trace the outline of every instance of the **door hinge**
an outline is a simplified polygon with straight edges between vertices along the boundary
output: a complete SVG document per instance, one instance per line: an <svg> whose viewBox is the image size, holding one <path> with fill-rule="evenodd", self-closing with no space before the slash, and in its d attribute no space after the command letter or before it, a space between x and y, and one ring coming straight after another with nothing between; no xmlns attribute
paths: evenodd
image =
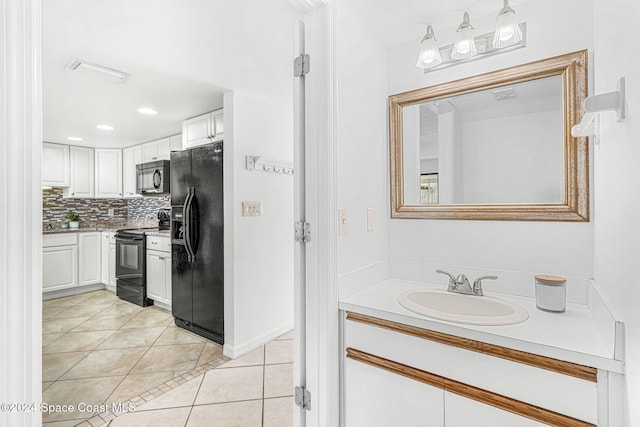
<svg viewBox="0 0 640 427"><path fill-rule="evenodd" d="M294 77L298 77L305 76L310 70L310 58L309 54L302 54L294 59Z"/></svg>
<svg viewBox="0 0 640 427"><path fill-rule="evenodd" d="M311 410L311 393L302 386L296 386L294 396L295 394L295 401L296 405L302 409L307 411Z"/></svg>
<svg viewBox="0 0 640 427"><path fill-rule="evenodd" d="M311 241L311 235L310 224L306 222L301 221L295 223L295 241L302 243L307 243Z"/></svg>

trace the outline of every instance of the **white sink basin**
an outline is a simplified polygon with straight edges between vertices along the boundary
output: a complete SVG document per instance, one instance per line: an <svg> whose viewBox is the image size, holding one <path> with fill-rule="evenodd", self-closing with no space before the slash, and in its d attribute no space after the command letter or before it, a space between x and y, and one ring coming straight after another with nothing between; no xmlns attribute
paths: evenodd
<svg viewBox="0 0 640 427"><path fill-rule="evenodd" d="M492 297L459 294L441 290L419 289L404 292L398 296L398 302L404 307L416 313L430 317L453 322L477 325L506 325L519 323L528 319L528 312L520 305Z"/></svg>

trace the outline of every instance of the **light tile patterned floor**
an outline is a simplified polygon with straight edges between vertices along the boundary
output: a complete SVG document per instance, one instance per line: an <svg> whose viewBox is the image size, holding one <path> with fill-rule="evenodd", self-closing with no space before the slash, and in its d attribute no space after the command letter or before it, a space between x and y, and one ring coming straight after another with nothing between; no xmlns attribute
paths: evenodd
<svg viewBox="0 0 640 427"><path fill-rule="evenodd" d="M288 334L237 359L231 360L222 356L221 346L174 326L170 312L154 307L142 308L118 299L113 292L103 290L44 302L43 339L43 402L53 405L88 403L93 404L132 402L136 408L135 412L121 414L108 411L55 413L43 414L44 425L49 427L84 426L133 426L160 425L164 426L283 427L292 425L293 351L292 334Z"/></svg>

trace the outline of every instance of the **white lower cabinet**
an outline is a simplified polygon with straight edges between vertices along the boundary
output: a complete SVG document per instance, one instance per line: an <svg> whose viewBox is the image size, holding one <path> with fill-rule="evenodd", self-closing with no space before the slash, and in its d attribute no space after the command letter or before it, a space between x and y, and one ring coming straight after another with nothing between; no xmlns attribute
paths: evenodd
<svg viewBox="0 0 640 427"><path fill-rule="evenodd" d="M114 232L109 232L105 231L101 233L101 282L106 285L108 289L115 290L116 283L115 274L115 241Z"/></svg>
<svg viewBox="0 0 640 427"><path fill-rule="evenodd" d="M79 286L101 283L101 232L86 232L78 234L79 264Z"/></svg>
<svg viewBox="0 0 640 427"><path fill-rule="evenodd" d="M153 300L171 306L171 246L170 239L167 237L147 236L146 264L147 297Z"/></svg>
<svg viewBox="0 0 640 427"><path fill-rule="evenodd" d="M502 426L525 427L540 427L549 425L522 416L511 412L451 393L445 391L445 418L447 427L468 427L472 425L475 427L496 427Z"/></svg>
<svg viewBox="0 0 640 427"><path fill-rule="evenodd" d="M443 390L367 364L348 359L345 362L345 427L387 427L391 426L414 427L444 427L444 394Z"/></svg>
<svg viewBox="0 0 640 427"><path fill-rule="evenodd" d="M78 286L78 271L77 267L78 261L78 246L75 244L61 246L43 247L42 267L43 292L70 288Z"/></svg>

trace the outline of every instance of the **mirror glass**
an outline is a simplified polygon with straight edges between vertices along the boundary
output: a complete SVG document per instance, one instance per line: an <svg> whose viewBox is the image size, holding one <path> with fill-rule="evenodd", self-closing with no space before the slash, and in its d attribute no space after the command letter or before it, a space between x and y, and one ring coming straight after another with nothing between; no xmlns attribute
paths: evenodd
<svg viewBox="0 0 640 427"><path fill-rule="evenodd" d="M392 217L399 218L563 221L589 221L589 159L587 138L571 136L571 127L579 122L582 116L582 103L587 93L587 51L580 51L389 96L390 162Z"/></svg>
<svg viewBox="0 0 640 427"><path fill-rule="evenodd" d="M564 140L562 102L562 81L560 75L544 78L406 106L402 108L404 172L404 202L410 204L562 203L564 199Z"/></svg>

